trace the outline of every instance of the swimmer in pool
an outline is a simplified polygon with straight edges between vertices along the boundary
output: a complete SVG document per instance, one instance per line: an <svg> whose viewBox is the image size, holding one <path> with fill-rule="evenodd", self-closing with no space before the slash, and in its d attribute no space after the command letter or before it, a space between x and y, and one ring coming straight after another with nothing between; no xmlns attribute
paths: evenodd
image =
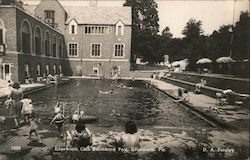
<svg viewBox="0 0 250 160"><path fill-rule="evenodd" d="M120 113L116 113L116 111L114 110L112 110L112 114L111 112L110 116L120 116Z"/></svg>
<svg viewBox="0 0 250 160"><path fill-rule="evenodd" d="M104 94L109 94L113 93L113 89L109 90L111 91L103 91L99 90L99 93Z"/></svg>

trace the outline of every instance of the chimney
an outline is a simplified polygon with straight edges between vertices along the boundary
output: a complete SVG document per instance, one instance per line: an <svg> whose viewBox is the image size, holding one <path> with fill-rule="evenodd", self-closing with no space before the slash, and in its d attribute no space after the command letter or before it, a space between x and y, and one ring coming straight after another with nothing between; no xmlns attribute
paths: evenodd
<svg viewBox="0 0 250 160"><path fill-rule="evenodd" d="M93 7L97 7L98 5L98 0L90 0L89 2L89 6Z"/></svg>

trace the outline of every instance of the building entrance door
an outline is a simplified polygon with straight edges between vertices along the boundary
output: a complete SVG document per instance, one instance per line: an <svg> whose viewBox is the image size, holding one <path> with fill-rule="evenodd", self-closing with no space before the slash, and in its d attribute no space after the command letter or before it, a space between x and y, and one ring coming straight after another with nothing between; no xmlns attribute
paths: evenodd
<svg viewBox="0 0 250 160"><path fill-rule="evenodd" d="M12 80L12 79L11 64L9 63L3 63L3 79L6 81Z"/></svg>

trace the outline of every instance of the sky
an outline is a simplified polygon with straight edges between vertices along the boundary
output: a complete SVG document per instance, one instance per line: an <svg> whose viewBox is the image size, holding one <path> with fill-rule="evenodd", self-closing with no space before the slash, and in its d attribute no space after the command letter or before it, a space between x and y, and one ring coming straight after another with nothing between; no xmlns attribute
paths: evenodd
<svg viewBox="0 0 250 160"><path fill-rule="evenodd" d="M178 38L183 37L182 32L185 26L189 19L193 18L202 22L202 27L205 35L210 35L214 30L218 30L220 26L224 25L233 24L233 15L234 17L234 22L237 22L239 20L239 16L241 11L249 11L249 0L236 0L236 2L233 0L154 0L158 5L158 12L160 29L160 33L167 25L170 29L171 34L172 33L174 37ZM89 5L88 0L59 0L63 6L80 6L80 5L84 6ZM98 6L122 6L125 0L98 0ZM32 4L36 4L40 1L28 0L23 0L25 3ZM235 4L235 14L233 14L234 6L234 2Z"/></svg>

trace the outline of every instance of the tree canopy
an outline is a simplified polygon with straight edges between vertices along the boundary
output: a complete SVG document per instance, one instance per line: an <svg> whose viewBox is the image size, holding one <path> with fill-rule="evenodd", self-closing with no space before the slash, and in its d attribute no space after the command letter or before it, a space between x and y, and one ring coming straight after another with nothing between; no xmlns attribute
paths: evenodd
<svg viewBox="0 0 250 160"><path fill-rule="evenodd" d="M153 0L126 0L126 1L123 6L131 6L132 10L132 53L132 57L136 56L137 57L141 56L144 60L144 61L149 60L145 57L155 57L151 55L157 54L153 52L155 49L151 50L152 52L153 53L146 51L145 48L141 48L147 46L148 46L149 50L154 47L153 41L157 35L159 31L159 26L158 22L159 20L157 8L157 3ZM151 61L153 60L148 59Z"/></svg>

